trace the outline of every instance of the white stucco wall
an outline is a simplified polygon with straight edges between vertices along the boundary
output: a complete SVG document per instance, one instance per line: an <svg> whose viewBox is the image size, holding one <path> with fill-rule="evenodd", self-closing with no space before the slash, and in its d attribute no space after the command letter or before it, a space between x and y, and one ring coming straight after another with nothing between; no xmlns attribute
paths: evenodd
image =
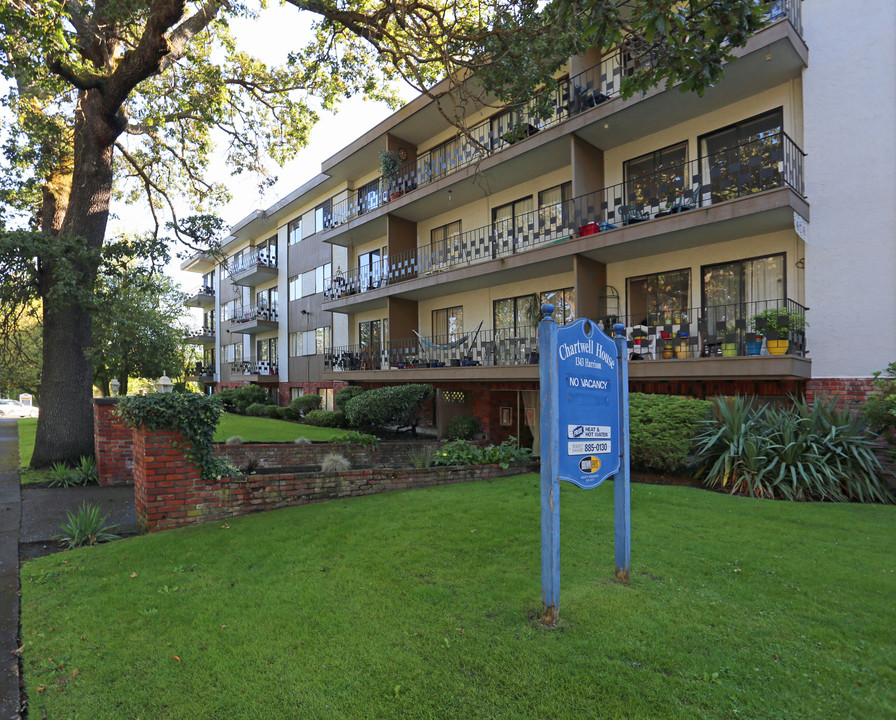
<svg viewBox="0 0 896 720"><path fill-rule="evenodd" d="M806 249L806 294L811 326L808 336L813 377L866 377L896 359L896 336L893 319L896 308L896 4L891 0L868 0L859 4L845 0L815 0L803 3L805 38L810 49L809 66L803 73L807 194L812 209Z"/></svg>

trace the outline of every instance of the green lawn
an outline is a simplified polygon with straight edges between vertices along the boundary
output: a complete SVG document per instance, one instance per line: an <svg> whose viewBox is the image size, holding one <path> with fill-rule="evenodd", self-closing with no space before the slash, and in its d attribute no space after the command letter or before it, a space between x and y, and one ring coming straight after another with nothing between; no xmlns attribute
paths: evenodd
<svg viewBox="0 0 896 720"><path fill-rule="evenodd" d="M256 441L267 442L291 442L300 437L322 441L333 440L346 434L349 431L327 428L321 428L297 423L271 419L241 416L224 412L214 438L215 442L223 442L234 436L240 436L246 442ZM36 417L18 420L20 463L22 467L21 480L23 484L47 482L52 478L47 470L24 470L30 463L34 447L37 422Z"/></svg>
<svg viewBox="0 0 896 720"><path fill-rule="evenodd" d="M538 477L526 476L320 503L116 542L27 562L22 569L24 668L31 717L61 718L635 718L888 719L896 717L896 650L892 628L896 562L892 549L896 507L772 502L733 497L692 488L635 485L632 489L632 582L627 587L613 582L612 482L590 492L563 485L561 623L551 631L540 626L540 546Z"/></svg>
<svg viewBox="0 0 896 720"><path fill-rule="evenodd" d="M245 442L291 442L300 437L304 437L314 441L324 441L333 440L346 434L348 431L330 428L323 428L292 422L267 418L251 417L228 413L224 413L219 424L214 437L215 442L222 442L233 436L240 436Z"/></svg>

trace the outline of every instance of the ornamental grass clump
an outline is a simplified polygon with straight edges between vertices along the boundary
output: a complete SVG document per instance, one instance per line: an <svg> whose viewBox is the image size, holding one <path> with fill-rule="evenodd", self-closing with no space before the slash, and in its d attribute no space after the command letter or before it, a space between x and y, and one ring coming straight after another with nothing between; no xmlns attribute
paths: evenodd
<svg viewBox="0 0 896 720"><path fill-rule="evenodd" d="M893 502L893 495L882 478L883 471L875 453L875 440L860 415L836 408L835 400L795 401L790 409L757 404L753 398L738 397L718 405L718 418L706 421L703 430L695 440L705 484L736 494L797 501L827 501Z"/></svg>
<svg viewBox="0 0 896 720"><path fill-rule="evenodd" d="M100 515L100 508L92 504L82 503L76 513L67 512L67 522L59 527L63 532L56 538L69 549L111 541L120 537L112 532L118 525L105 525L108 515Z"/></svg>
<svg viewBox="0 0 896 720"><path fill-rule="evenodd" d="M351 467L349 460L343 455L336 453L329 453L323 457L321 464L322 471L326 473L335 473L348 471Z"/></svg>

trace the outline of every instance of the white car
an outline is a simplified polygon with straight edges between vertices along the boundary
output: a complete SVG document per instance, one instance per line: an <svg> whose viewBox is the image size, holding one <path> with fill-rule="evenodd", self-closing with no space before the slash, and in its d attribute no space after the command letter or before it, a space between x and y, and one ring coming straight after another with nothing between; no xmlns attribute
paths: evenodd
<svg viewBox="0 0 896 720"><path fill-rule="evenodd" d="M38 407L23 406L20 402L16 400L0 398L0 417L13 418L23 418L38 417Z"/></svg>

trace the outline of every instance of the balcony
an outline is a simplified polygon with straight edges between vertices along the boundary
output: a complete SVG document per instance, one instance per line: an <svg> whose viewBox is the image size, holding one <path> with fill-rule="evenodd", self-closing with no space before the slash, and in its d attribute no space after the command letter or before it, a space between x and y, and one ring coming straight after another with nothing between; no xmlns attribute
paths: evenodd
<svg viewBox="0 0 896 720"><path fill-rule="evenodd" d="M254 358L249 358L230 362L229 368L231 381L243 380L249 382L255 382L272 383L279 382L278 365L277 361L263 360L258 360Z"/></svg>
<svg viewBox="0 0 896 720"><path fill-rule="evenodd" d="M230 333L255 334L276 330L279 326L277 307L262 303L257 303L237 309L234 315L230 318L231 324Z"/></svg>
<svg viewBox="0 0 896 720"><path fill-rule="evenodd" d="M216 381L215 374L215 369L214 365L207 365L200 361L197 361L192 369L192 374L187 375L186 380L199 383L210 383Z"/></svg>
<svg viewBox="0 0 896 720"><path fill-rule="evenodd" d="M707 378L809 378L811 362L806 358L806 308L789 299L758 302L732 303L683 310L668 314L637 317L611 316L596 321L599 327L611 334L614 323L625 323L630 377L640 379ZM504 379L538 380L539 351L535 327L521 334L506 330L477 330L462 336L435 336L392 341L376 346L357 345L337 347L325 358L324 367L331 379L384 381L399 376L402 382L429 380L459 380L480 381ZM396 376L394 371L408 371Z"/></svg>
<svg viewBox="0 0 896 720"><path fill-rule="evenodd" d="M430 186L462 170L473 166L536 135L574 118L583 118L571 130L598 147L616 146L723 106L799 75L805 64L805 45L799 50L793 49L793 39L784 31L755 42L738 52L739 60L728 67L726 75L730 81L709 89L703 99L691 94L666 95L661 109L651 99L665 91L663 87L624 101L620 97L623 80L636 70L629 56L621 51L613 53L594 66L543 91L526 106L501 112L452 139L418 155L416 159L389 175L380 176L347 199L332 202L330 212L323 217L323 230L329 230L359 219L384 206L401 202L414 191ZM799 35L802 31L801 0L778 0L770 6L767 16L770 27L784 21ZM600 117L587 120L583 117L597 107L618 99L618 103ZM607 133L603 128L604 116L616 112L624 113ZM510 173L517 183L530 177L521 178L516 171ZM542 165L549 160L542 156L536 164ZM474 199L458 196L459 203ZM543 118L543 107L548 107L548 116ZM482 164L480 170L495 169Z"/></svg>
<svg viewBox="0 0 896 720"><path fill-rule="evenodd" d="M276 255L271 253L266 249L254 250L234 261L230 264L229 271L232 283L237 285L253 287L268 281L276 279L278 275Z"/></svg>
<svg viewBox="0 0 896 720"><path fill-rule="evenodd" d="M444 295L444 277L436 289L430 276L472 266L476 269L458 275L457 282L470 284L482 272L518 273L509 279L528 279L570 269L571 256L582 254L604 263L615 261L794 227L794 212L807 219L809 207L804 198L803 152L784 132L780 133L646 176L519 216L513 222L503 221L468 231L442 241L394 255L369 267L335 274L326 290L325 311L351 306L352 310L369 309L385 302L385 295L408 292L423 297L437 289ZM521 258L516 268L508 259L544 248L544 257ZM537 268L529 267L528 277L520 266L534 265L537 259Z"/></svg>
<svg viewBox="0 0 896 720"><path fill-rule="evenodd" d="M206 285L203 285L191 291L183 304L188 307L206 308L213 307L215 303L215 295L214 288Z"/></svg>
<svg viewBox="0 0 896 720"><path fill-rule="evenodd" d="M215 344L215 328L213 327L206 326L190 332L186 338L186 342L192 344Z"/></svg>
<svg viewBox="0 0 896 720"><path fill-rule="evenodd" d="M214 270L216 263L215 257L210 253L202 251L198 251L182 262L180 269L183 271L206 273Z"/></svg>

